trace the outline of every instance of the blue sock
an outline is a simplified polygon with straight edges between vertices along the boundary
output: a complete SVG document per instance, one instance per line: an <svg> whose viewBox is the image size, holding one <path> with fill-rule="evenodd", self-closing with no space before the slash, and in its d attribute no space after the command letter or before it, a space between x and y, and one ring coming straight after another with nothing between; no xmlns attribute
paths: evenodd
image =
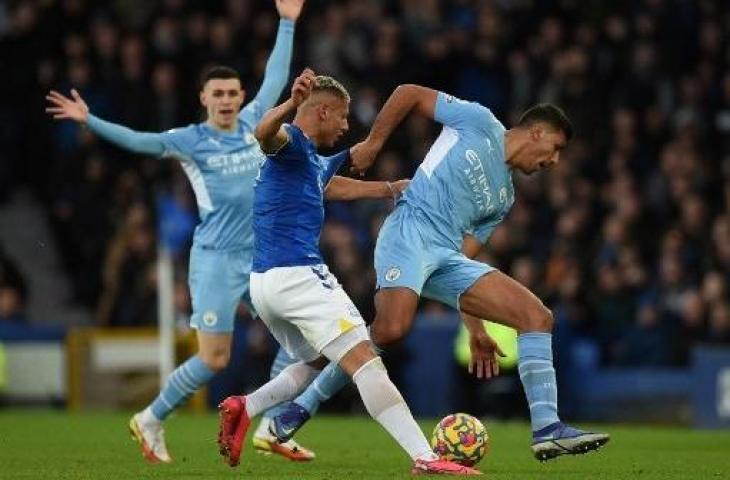
<svg viewBox="0 0 730 480"><path fill-rule="evenodd" d="M311 418L317 411L320 404L333 396L346 385L351 381L350 377L334 363L330 363L316 378L294 401L308 411Z"/></svg>
<svg viewBox="0 0 730 480"><path fill-rule="evenodd" d="M272 379L278 375L284 368L296 362L297 361L289 356L284 348L280 347L271 368L270 377ZM264 413L262 423L268 424L268 420L282 413L286 406L287 402L283 403L271 408Z"/></svg>
<svg viewBox="0 0 730 480"><path fill-rule="evenodd" d="M165 385L158 396L151 404L151 409L156 418L162 421L176 408L185 401L202 386L206 384L214 376L214 372L196 355L187 360L186 362L178 366L168 378Z"/></svg>
<svg viewBox="0 0 730 480"><path fill-rule="evenodd" d="M518 370L528 402L533 433L559 421L557 399L557 388L555 372L553 366L552 343L552 337L550 333L531 332L518 335L518 347L519 355Z"/></svg>

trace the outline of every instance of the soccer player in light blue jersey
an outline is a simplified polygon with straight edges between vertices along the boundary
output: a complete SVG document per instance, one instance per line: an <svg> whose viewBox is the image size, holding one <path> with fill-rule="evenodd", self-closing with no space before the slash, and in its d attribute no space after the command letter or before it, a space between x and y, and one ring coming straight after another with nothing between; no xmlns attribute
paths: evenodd
<svg viewBox="0 0 730 480"><path fill-rule="evenodd" d="M319 248L319 239L324 219L323 192L333 173L350 155L349 148L331 157L322 157L315 152L320 145L332 146L348 127L349 95L342 85L329 77L315 77L311 70L307 70L295 80L290 99L270 111L256 128L255 134L267 156L255 188L254 209L255 246L251 282L251 295L254 305L272 334L297 362L288 366L269 382L247 396L231 396L220 404L220 427L218 439L220 452L232 467L238 465L244 439L252 418L275 405L294 398L312 382L329 360L335 363L352 378L370 415L383 426L413 460L413 473L480 474L477 470L439 459L433 452L399 392L389 378L381 359L374 351L361 315L323 261ZM291 125L283 122L295 110L296 114Z"/></svg>
<svg viewBox="0 0 730 480"><path fill-rule="evenodd" d="M264 112L274 106L288 81L295 24L305 0L276 0L276 7L281 17L275 45L267 64L263 82L257 95L241 110L245 96L237 72L227 67L214 67L205 74L199 100L208 113L205 122L160 133L137 132L95 117L75 89L70 99L53 90L47 97L51 105L46 109L56 119L73 119L103 138L132 152L178 159L193 186L202 222L196 228L190 255L189 282L193 306L191 326L197 330L199 352L175 370L158 396L149 406L130 420L130 429L139 443L146 458L152 462L168 462L172 460L166 448L162 420L229 363L235 310L240 300L251 306L248 290L253 244L252 218L253 184L264 157L252 133ZM302 459L311 459L314 454L291 443L288 448Z"/></svg>
<svg viewBox="0 0 730 480"><path fill-rule="evenodd" d="M377 276L376 315L371 332L375 344L386 345L403 337L410 328L420 296L440 301L466 314L463 318L472 336L481 334L483 327L479 317L514 327L518 332L519 359L518 368L529 406L533 433L532 450L536 458L543 461L565 454L579 454L600 448L610 439L608 434L582 431L563 424L558 417L557 390L552 352L553 315L538 298L518 282L488 265L472 259L511 208L514 198L512 174L515 169L528 174L556 165L563 149L572 136L572 126L562 110L552 104L539 104L527 110L514 128L507 130L487 107L416 85L403 85L396 89L378 115L366 140L353 149L352 166L361 173L371 165L386 139L410 111L442 123L443 130L427 154L397 207L385 221L377 241L374 259Z"/></svg>

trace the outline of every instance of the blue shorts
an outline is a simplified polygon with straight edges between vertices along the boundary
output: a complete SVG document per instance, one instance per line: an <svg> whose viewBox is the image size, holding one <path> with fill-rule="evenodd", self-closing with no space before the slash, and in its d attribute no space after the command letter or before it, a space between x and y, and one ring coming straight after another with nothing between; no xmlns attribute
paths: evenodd
<svg viewBox="0 0 730 480"><path fill-rule="evenodd" d="M251 269L251 253L245 249L225 250L208 249L195 245L191 248L189 268L189 285L193 310L190 322L192 328L208 333L232 333L234 328L234 320L237 307L241 301L255 314L250 297L249 288L249 277Z"/></svg>
<svg viewBox="0 0 730 480"><path fill-rule="evenodd" d="M379 233L376 245L374 262L377 278L377 288L407 287L421 296L441 302L458 310L459 298L481 277L495 269L487 264L470 259L464 255L433 228L422 212L402 202L387 218Z"/></svg>

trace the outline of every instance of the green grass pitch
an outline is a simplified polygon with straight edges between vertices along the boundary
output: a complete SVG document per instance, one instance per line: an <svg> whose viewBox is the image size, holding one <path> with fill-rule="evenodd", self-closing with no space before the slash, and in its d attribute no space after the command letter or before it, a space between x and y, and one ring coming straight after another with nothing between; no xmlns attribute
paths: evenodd
<svg viewBox="0 0 730 480"><path fill-rule="evenodd" d="M311 463L294 463L278 457L257 455L248 443L239 467L233 470L223 463L216 450L217 418L213 415L178 414L167 423L167 441L176 463L169 465L147 465L126 431L128 415L120 413L69 414L62 412L8 410L0 412L0 479L197 479L303 479L336 480L409 478L410 461L380 427L369 418L320 415L304 428L297 439L317 452L317 458ZM662 427L637 427L606 425L598 427L612 434L612 441L600 452L578 457L563 457L542 465L532 458L528 449L529 426L525 424L485 422L491 441L491 451L479 466L491 480L537 479L703 479L730 478L730 432L712 432ZM420 424L429 433L436 420L424 420Z"/></svg>

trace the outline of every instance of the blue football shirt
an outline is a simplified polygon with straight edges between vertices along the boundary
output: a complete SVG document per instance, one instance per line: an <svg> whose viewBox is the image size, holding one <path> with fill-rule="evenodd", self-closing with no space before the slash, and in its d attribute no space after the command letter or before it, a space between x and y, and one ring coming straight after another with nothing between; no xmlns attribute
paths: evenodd
<svg viewBox="0 0 730 480"><path fill-rule="evenodd" d="M324 263L319 248L319 240L324 220L324 188L343 162L349 158L349 149L329 157L318 155L315 146L296 125L284 124L289 140L277 153L268 155L261 168L254 189L253 216L254 243L253 266L252 271L262 273L272 268L320 264Z"/></svg>

